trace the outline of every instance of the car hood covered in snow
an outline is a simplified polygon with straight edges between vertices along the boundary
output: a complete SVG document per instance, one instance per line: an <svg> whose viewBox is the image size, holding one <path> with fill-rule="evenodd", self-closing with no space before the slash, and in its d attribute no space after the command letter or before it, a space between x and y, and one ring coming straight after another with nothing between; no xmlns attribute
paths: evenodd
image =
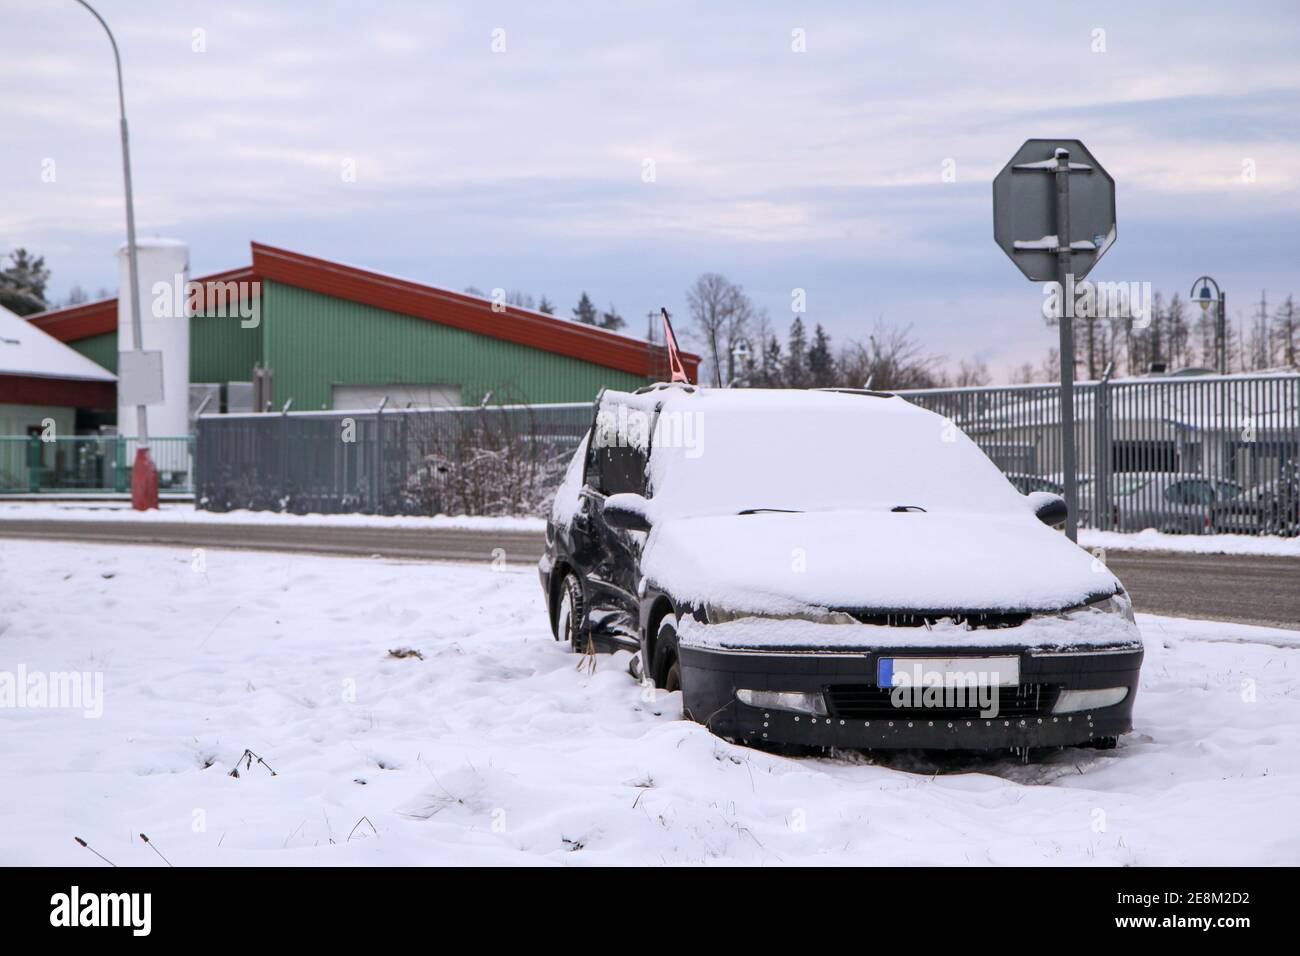
<svg viewBox="0 0 1300 956"><path fill-rule="evenodd" d="M687 604L712 605L739 612L785 613L807 606L885 611L1057 611L1118 591L1120 582L1097 560L1056 531L1038 522L1027 508L1024 514L844 511L706 516L668 519L654 526L644 546L641 567L647 580Z"/></svg>

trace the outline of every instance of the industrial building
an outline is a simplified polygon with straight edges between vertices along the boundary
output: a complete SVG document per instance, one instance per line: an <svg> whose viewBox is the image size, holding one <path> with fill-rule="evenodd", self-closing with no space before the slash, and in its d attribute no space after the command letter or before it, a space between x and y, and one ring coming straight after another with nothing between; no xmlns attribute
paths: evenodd
<svg viewBox="0 0 1300 956"><path fill-rule="evenodd" d="M668 376L663 347L592 326L254 242L250 266L196 279L170 297L154 289L140 298L146 319L188 314L190 409L203 405L206 412L279 410L372 409L386 397L390 408L590 401L602 387L634 388ZM112 373L118 369L119 301L111 299L49 311L30 317L30 323ZM86 410L79 421L84 426L114 424L113 412ZM697 376L698 356L683 355L689 376ZM146 327L146 347L154 347Z"/></svg>
<svg viewBox="0 0 1300 956"><path fill-rule="evenodd" d="M115 407L115 376L109 371L0 305L0 436L25 436L46 433L74 435L79 424L77 417L79 409L92 414Z"/></svg>

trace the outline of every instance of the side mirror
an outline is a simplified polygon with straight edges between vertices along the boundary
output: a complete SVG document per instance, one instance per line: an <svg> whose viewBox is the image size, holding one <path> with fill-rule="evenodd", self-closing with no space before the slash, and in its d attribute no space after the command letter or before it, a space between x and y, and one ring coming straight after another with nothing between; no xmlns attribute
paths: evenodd
<svg viewBox="0 0 1300 956"><path fill-rule="evenodd" d="M1049 526L1058 527L1065 524L1068 514L1068 508L1065 499L1058 494L1041 491L1033 491L1026 496L1038 519Z"/></svg>
<svg viewBox="0 0 1300 956"><path fill-rule="evenodd" d="M609 496L604 500L603 515L606 524L613 528L631 531L648 531L651 525L648 515L649 501L640 495L629 493L622 493Z"/></svg>

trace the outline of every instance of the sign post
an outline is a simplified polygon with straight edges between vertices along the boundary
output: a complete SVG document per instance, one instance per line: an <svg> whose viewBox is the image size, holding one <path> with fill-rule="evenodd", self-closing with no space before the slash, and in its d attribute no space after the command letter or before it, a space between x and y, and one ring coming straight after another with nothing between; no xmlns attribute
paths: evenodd
<svg viewBox="0 0 1300 956"><path fill-rule="evenodd" d="M1079 140L1028 139L993 181L994 239L1030 281L1057 283L1060 371L1060 433L1064 491L1068 509L1066 535L1077 542L1078 487L1074 427L1074 387L1073 292L1076 282L1083 280L1116 238L1114 181Z"/></svg>

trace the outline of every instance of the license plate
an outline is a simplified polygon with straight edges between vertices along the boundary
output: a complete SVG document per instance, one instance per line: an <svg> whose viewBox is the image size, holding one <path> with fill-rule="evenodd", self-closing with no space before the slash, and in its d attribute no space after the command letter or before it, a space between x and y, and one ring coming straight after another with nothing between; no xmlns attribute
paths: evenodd
<svg viewBox="0 0 1300 956"><path fill-rule="evenodd" d="M959 680L966 686L1016 686L1020 683L1019 657L1007 656L1003 657L968 657L934 658L899 657L878 659L878 686L885 688L896 686L895 682L909 686L922 686L956 684Z"/></svg>

